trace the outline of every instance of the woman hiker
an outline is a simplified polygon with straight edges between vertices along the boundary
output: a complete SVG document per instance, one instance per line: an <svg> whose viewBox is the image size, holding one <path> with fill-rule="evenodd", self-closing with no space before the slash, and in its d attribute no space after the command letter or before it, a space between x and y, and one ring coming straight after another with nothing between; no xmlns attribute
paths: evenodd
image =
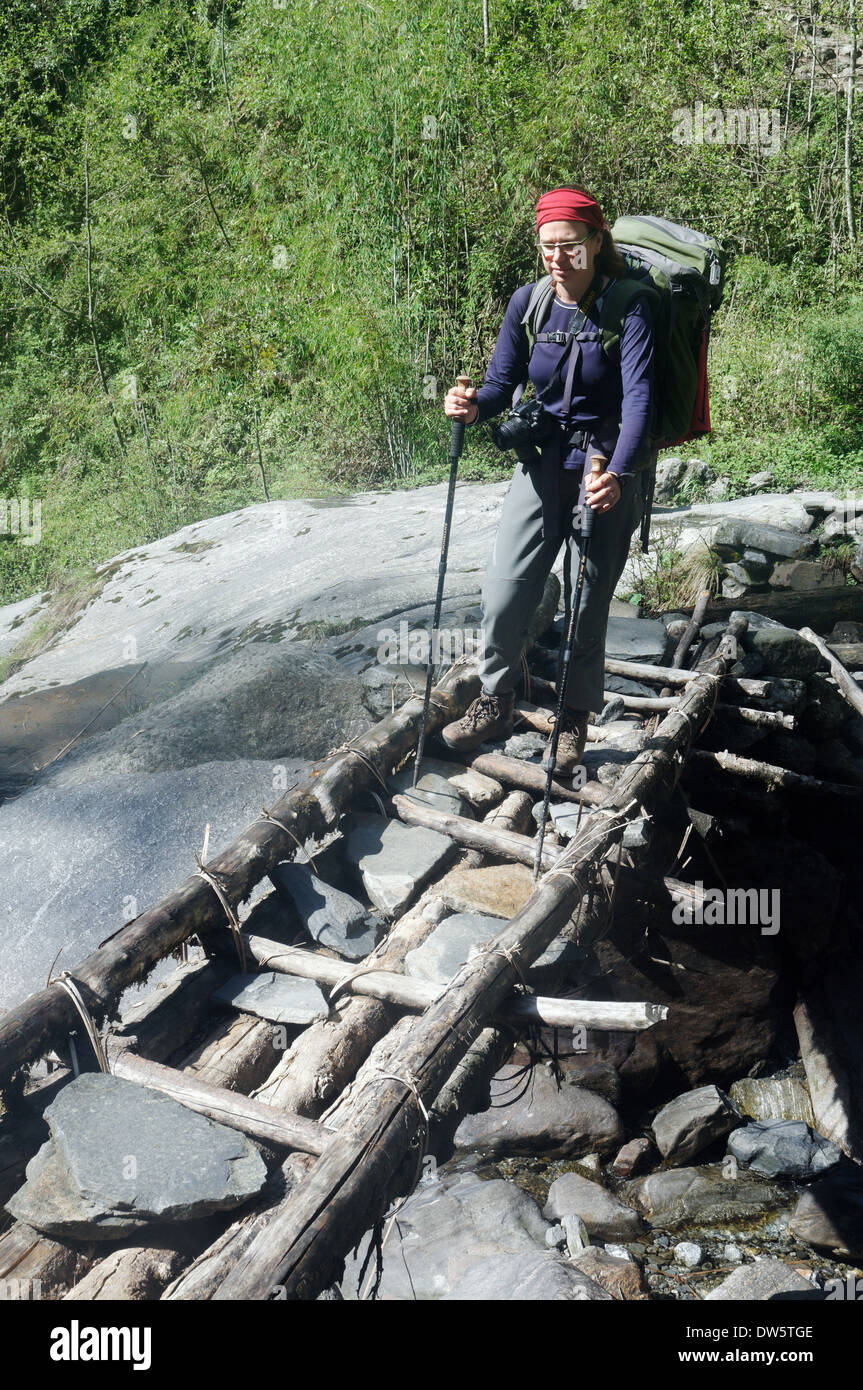
<svg viewBox="0 0 863 1390"><path fill-rule="evenodd" d="M610 602L629 553L631 534L641 519L643 469L650 461L648 438L652 412L653 332L651 308L640 294L633 298L624 316L618 351L607 356L597 331L608 286L628 273L597 201L579 189L557 188L540 197L536 211L537 244L553 289L551 307L531 350L523 321L534 286L526 284L512 295L482 388L451 388L443 402L446 415L470 425L491 418L512 404L514 390L529 378L551 417L551 435L540 443L536 462L519 463L507 493L483 588L482 692L460 720L444 727L441 737L453 750L466 750L512 733L517 669L529 625L564 539L569 547L573 575L578 571L578 506L587 502L596 514L585 575L556 762L557 774L568 775L582 762L589 712L603 709L605 639ZM592 478L586 457L597 451L607 458L606 470ZM569 335L583 327L590 336L577 343Z"/></svg>

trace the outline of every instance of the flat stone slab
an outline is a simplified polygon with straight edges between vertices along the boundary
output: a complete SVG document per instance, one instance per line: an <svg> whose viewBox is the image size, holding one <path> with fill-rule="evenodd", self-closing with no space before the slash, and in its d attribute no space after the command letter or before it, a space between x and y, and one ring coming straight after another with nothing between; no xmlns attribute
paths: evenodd
<svg viewBox="0 0 863 1390"><path fill-rule="evenodd" d="M457 913L443 920L420 946L407 953L405 960L405 971L411 976L442 984L447 983L464 964L478 954L489 940L498 934L503 924L501 918L471 913ZM583 962L584 953L567 941L554 941L530 969L528 973L552 969L556 966Z"/></svg>
<svg viewBox="0 0 863 1390"><path fill-rule="evenodd" d="M427 768L425 757L419 778L416 786L413 785L413 765L411 764L390 777L389 784L393 790L411 799L415 799L441 812L473 818L473 811L468 801L454 787L448 779Z"/></svg>
<svg viewBox="0 0 863 1390"><path fill-rule="evenodd" d="M605 650L606 657L652 664L662 664L667 640L665 626L660 620L609 616Z"/></svg>
<svg viewBox="0 0 863 1390"><path fill-rule="evenodd" d="M321 880L309 866L288 861L278 865L270 875L279 897L291 906L314 941L336 952L347 960L360 960L373 950L383 931L383 923L354 898Z"/></svg>
<svg viewBox="0 0 863 1390"><path fill-rule="evenodd" d="M313 980L266 971L258 974L237 974L212 994L214 1000L273 1022L304 1026L327 1017L330 1011L325 997L319 986Z"/></svg>
<svg viewBox="0 0 863 1390"><path fill-rule="evenodd" d="M87 1073L68 1083L44 1112L52 1136L27 1166L27 1181L6 1206L16 1218L57 1237L103 1240L116 1239L155 1222L190 1220L241 1205L258 1193L266 1181L266 1167L256 1146L242 1134L194 1112L161 1093L109 1075Z"/></svg>
<svg viewBox="0 0 863 1390"><path fill-rule="evenodd" d="M498 781L461 764L423 755L420 783L426 773L433 774L446 780L454 792L470 804L476 811L484 812L503 798L504 789ZM404 782L409 788L412 784L413 764L398 773L391 779L394 784Z"/></svg>
<svg viewBox="0 0 863 1390"><path fill-rule="evenodd" d="M408 826L400 822L365 813L355 813L349 818L345 849L347 863L361 876L364 887L372 903L388 916L394 917L401 913L428 882L458 855L458 847L444 835L426 828Z"/></svg>
<svg viewBox="0 0 863 1390"><path fill-rule="evenodd" d="M729 1090L729 1096L740 1108L746 1116L761 1121L772 1119L800 1120L814 1129L815 1119L808 1087L805 1081L797 1076L760 1078L746 1077L733 1083Z"/></svg>
<svg viewBox="0 0 863 1390"><path fill-rule="evenodd" d="M509 920L517 914L533 892L532 871L525 865L514 863L472 869L459 867L451 870L439 884L439 895L453 912L475 912Z"/></svg>

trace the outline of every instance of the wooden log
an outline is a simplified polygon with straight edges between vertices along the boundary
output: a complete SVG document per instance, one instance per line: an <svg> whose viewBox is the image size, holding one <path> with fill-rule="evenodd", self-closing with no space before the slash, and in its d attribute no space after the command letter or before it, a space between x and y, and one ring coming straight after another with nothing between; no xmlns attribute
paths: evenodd
<svg viewBox="0 0 863 1390"><path fill-rule="evenodd" d="M675 688L689 685L698 677L698 670L686 670L609 658L605 662L605 668L608 673L649 683L666 684ZM769 699L770 681L766 679L726 677L723 687L733 690L738 689L751 696ZM617 692L605 692L613 698Z"/></svg>
<svg viewBox="0 0 863 1390"><path fill-rule="evenodd" d="M803 627L800 631L800 635L813 644L829 664L832 673L843 696L859 714L863 714L863 692L836 654L819 638L811 628Z"/></svg>
<svg viewBox="0 0 863 1390"><path fill-rule="evenodd" d="M863 585L834 586L821 590L776 592L772 593L758 592L747 593L737 600L714 598L706 611L706 622L727 621L734 610L755 611L797 629L804 623L811 623L825 630L841 619L863 621Z"/></svg>
<svg viewBox="0 0 863 1390"><path fill-rule="evenodd" d="M238 1130L253 1138L277 1147L318 1155L322 1153L329 1137L322 1126L304 1117L278 1110L196 1077L137 1056L126 1048L111 1053L109 1063L112 1073L120 1078L164 1093L187 1107L217 1122Z"/></svg>
<svg viewBox="0 0 863 1390"><path fill-rule="evenodd" d="M673 669L681 669L685 667L686 659L692 645L697 637L704 620L704 616L710 599L710 590L702 590L698 597L690 620L679 641L671 662Z"/></svg>
<svg viewBox="0 0 863 1390"><path fill-rule="evenodd" d="M462 760L481 772L506 784L540 796L544 794L546 775L541 766L496 753L470 752L461 756ZM577 789L554 778L552 785L553 799L602 805L606 798L607 789L597 783L590 782Z"/></svg>
<svg viewBox="0 0 863 1390"><path fill-rule="evenodd" d="M212 993L236 971L236 960L203 958L181 964L166 980L158 984L136 1005L125 1014L122 1025L115 1029L113 1035L115 1041L128 1043L138 1055L156 1062L165 1062L182 1047L188 1052L195 1034L209 1019Z"/></svg>
<svg viewBox="0 0 863 1390"><path fill-rule="evenodd" d="M708 765L749 781L753 781L775 788L797 791L819 797L839 797L858 801L863 795L863 787L829 782L804 774L797 773L783 767L754 760L726 751L716 753L694 748L689 757L696 765Z"/></svg>
<svg viewBox="0 0 863 1390"><path fill-rule="evenodd" d="M458 843L511 861L532 864L535 848L533 838L498 829L483 822L477 822L464 817L439 811L423 803L413 801L400 793L392 797L393 808L404 823L433 829ZM557 857L555 853L543 851L543 867L551 868Z"/></svg>
<svg viewBox="0 0 863 1390"><path fill-rule="evenodd" d="M445 986L392 971L381 970L359 975L339 962L300 948L286 947L264 938L248 935L246 941L251 955L264 967L288 974L312 979L331 988L350 980L350 992L379 999L402 1008L423 1010L436 1001ZM498 1016L499 1021L519 1024L544 1023L550 1026L573 1027L582 1024L591 1028L629 1031L652 1026L659 1018L655 1011L659 1006L642 1003L618 1003L527 995L515 997L502 1003Z"/></svg>
<svg viewBox="0 0 863 1390"><path fill-rule="evenodd" d="M497 806L493 807L483 818L483 823L491 828L504 830L516 834L524 834L531 824L533 800L525 791L511 790Z"/></svg>
<svg viewBox="0 0 863 1390"><path fill-rule="evenodd" d="M417 1096L430 1103L512 988L518 976L512 952L524 970L541 954L568 920L596 870L618 844L632 806L643 806L672 788L694 732L709 717L721 675L731 658L724 651L714 670L692 683L662 725L654 746L644 750L624 772L608 805L609 814L594 818L561 857L554 871L545 875L522 910L450 984L437 1002L413 1025L408 1039L392 1058L392 1073L369 1081L356 1098L349 1116L298 1192L242 1254L215 1296L220 1299L264 1297L277 1285L286 1298L313 1298L332 1282L342 1257L385 1208L393 1175L418 1129Z"/></svg>

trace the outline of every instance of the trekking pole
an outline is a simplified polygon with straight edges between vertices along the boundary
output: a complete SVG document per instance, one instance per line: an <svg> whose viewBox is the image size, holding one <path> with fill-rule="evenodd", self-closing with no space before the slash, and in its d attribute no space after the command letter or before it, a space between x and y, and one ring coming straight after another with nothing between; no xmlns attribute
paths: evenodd
<svg viewBox="0 0 863 1390"><path fill-rule="evenodd" d="M458 463L463 449L465 424L463 420L453 420L451 426L450 451L450 470L439 566L437 590L432 622L422 720L413 775L413 786L416 786L424 750L434 668L433 657L434 639L440 620L446 570L448 549ZM465 391L471 384L469 376L458 376L457 383Z"/></svg>
<svg viewBox="0 0 863 1390"><path fill-rule="evenodd" d="M551 737L551 746L546 765L547 774L542 812L534 860L533 877L535 883L540 872L546 821L548 813L562 717L580 606L584 579L594 522L594 513L586 498L581 523L582 544L580 548L580 560L575 592L570 609L568 630L565 637L562 660L559 668L557 709ZM602 454L592 454L591 459L591 475L596 479L603 471L607 460Z"/></svg>

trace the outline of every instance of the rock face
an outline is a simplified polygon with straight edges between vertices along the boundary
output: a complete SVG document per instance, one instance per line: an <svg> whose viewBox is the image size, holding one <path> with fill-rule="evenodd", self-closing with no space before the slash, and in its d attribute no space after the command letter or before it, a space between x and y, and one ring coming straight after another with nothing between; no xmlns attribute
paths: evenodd
<svg viewBox="0 0 863 1390"><path fill-rule="evenodd" d="M306 865L287 861L278 865L270 877L280 897L289 904L312 939L318 944L335 951L347 960L361 960L376 946L384 925L358 901L323 881Z"/></svg>
<svg viewBox="0 0 863 1390"><path fill-rule="evenodd" d="M329 1016L329 1007L320 986L311 980L270 971L265 971L255 974L239 974L226 982L212 996L216 1001L277 1023L304 1026Z"/></svg>
<svg viewBox="0 0 863 1390"><path fill-rule="evenodd" d="M756 1175L728 1176L721 1166L702 1166L665 1170L631 1181L624 1186L624 1194L653 1226L672 1229L680 1225L722 1223L737 1219L743 1219L783 1207L789 1199L776 1187Z"/></svg>
<svg viewBox="0 0 863 1390"><path fill-rule="evenodd" d="M614 1107L602 1097L576 1085L567 1074L559 1091L548 1068L540 1064L535 1068L531 1082L520 1099L511 1104L494 1104L495 1099L508 1100L518 1068L504 1067L495 1077L492 1086L492 1106L485 1111L464 1117L456 1132L453 1143L458 1150L477 1150L498 1155L519 1154L571 1157L595 1151L606 1151L621 1139L620 1120Z"/></svg>
<svg viewBox="0 0 863 1390"><path fill-rule="evenodd" d="M775 1119L762 1122L753 1122L738 1129L729 1137L728 1151L739 1162L769 1177L780 1176L801 1180L810 1178L839 1162L842 1157L841 1151L822 1136L813 1132L801 1121Z"/></svg>
<svg viewBox="0 0 863 1390"><path fill-rule="evenodd" d="M762 1259L734 1270L720 1285L704 1296L707 1301L764 1301L780 1299L821 1301L823 1295L811 1283L779 1259Z"/></svg>
<svg viewBox="0 0 863 1390"><path fill-rule="evenodd" d="M370 900L385 914L392 917L399 915L430 880L458 855L458 847L443 834L421 827L412 827L371 814L358 813L349 816L344 855L348 863L360 876Z"/></svg>
<svg viewBox="0 0 863 1390"><path fill-rule="evenodd" d="M653 1133L660 1152L665 1159L671 1162L684 1164L702 1149L727 1134L742 1118L739 1110L729 1098L715 1086L708 1085L695 1089L675 1098L660 1110L653 1120Z"/></svg>
<svg viewBox="0 0 863 1390"><path fill-rule="evenodd" d="M553 1182L542 1214L547 1220L554 1221L573 1215L580 1216L590 1237L601 1242L636 1240L644 1228L643 1221L636 1211L622 1202L600 1184L572 1171L562 1175Z"/></svg>
<svg viewBox="0 0 863 1390"><path fill-rule="evenodd" d="M168 1097L109 1075L83 1074L65 1086L44 1113L52 1136L27 1167L27 1181L6 1206L15 1217L52 1236L87 1239L115 1239L155 1222L188 1220L241 1205L262 1190L267 1171L258 1150L245 1136L193 1112Z"/></svg>
<svg viewBox="0 0 863 1390"><path fill-rule="evenodd" d="M383 1274L378 1296L384 1300L538 1300L607 1299L611 1296L580 1271L547 1248L546 1237L547 1226L531 1197L512 1184L499 1180L483 1181L470 1173L441 1171L434 1182L423 1182L402 1207L383 1253ZM358 1276L368 1250L368 1235L347 1263L341 1292L345 1298L356 1299Z"/></svg>

